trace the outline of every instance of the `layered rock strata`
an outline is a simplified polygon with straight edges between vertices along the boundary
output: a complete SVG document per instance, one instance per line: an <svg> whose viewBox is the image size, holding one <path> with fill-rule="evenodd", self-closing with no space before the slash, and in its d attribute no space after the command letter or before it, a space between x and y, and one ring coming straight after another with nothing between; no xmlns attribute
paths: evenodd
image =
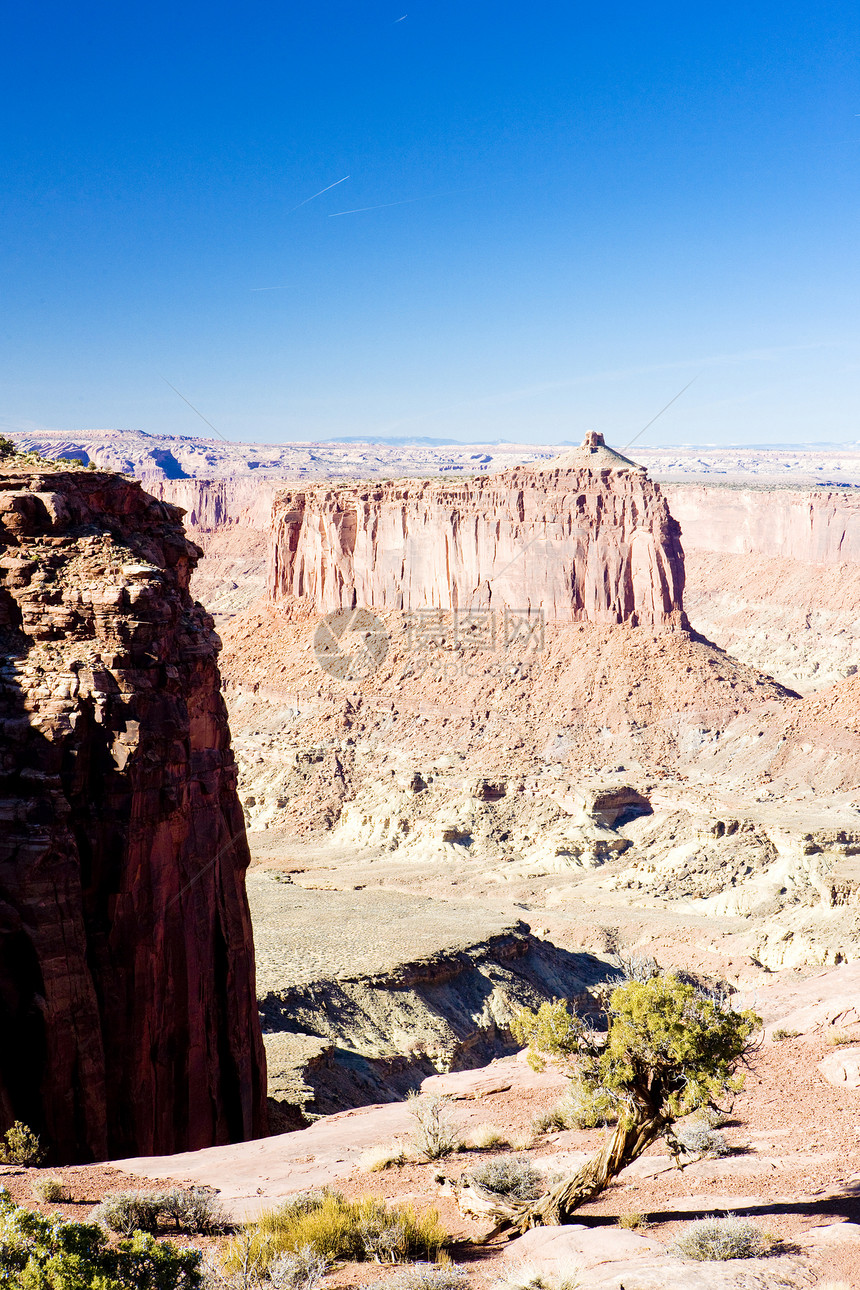
<svg viewBox="0 0 860 1290"><path fill-rule="evenodd" d="M684 564L679 530L658 488L637 465L606 448L601 435L591 434L583 446L538 468L520 467L493 476L452 482L414 479L373 485L334 488L324 485L281 493L273 504L268 587L272 601L301 597L322 613L362 606L400 610L485 608L543 612L550 620L659 626L683 623Z"/></svg>
<svg viewBox="0 0 860 1290"><path fill-rule="evenodd" d="M178 510L148 496L137 483L106 474L11 466L0 473L0 916L0 1132L18 1118L40 1133L56 1160L98 1159L113 1155L178 1151L247 1138L265 1132L265 1060L256 1005L252 935L244 884L248 853L216 657L219 644L209 616L188 594L188 581L200 551L185 539Z"/></svg>

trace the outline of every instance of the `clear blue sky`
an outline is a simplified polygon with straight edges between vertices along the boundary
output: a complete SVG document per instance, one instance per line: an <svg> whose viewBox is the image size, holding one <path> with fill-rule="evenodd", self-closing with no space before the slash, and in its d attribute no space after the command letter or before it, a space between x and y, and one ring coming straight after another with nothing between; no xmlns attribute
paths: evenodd
<svg viewBox="0 0 860 1290"><path fill-rule="evenodd" d="M643 442L751 442L860 439L858 144L860 140L860 9L855 0L697 3L489 3L484 0L305 0L301 3L50 3L30 0L6 7L1 43L2 151L0 221L0 422L5 428L122 426L167 433L210 433L163 381L167 378L229 438L266 440L403 435L558 442L595 427L622 443L698 372L701 376Z"/></svg>

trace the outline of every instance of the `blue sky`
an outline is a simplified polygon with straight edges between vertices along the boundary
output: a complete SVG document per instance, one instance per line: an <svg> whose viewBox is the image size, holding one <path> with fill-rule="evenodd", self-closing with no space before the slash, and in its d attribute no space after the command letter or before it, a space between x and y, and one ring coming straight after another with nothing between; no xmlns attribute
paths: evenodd
<svg viewBox="0 0 860 1290"><path fill-rule="evenodd" d="M424 0L116 5L29 2L6 9L0 53L2 167L0 217L0 422L5 428L125 426L157 433L210 433L164 382L171 381L227 438L271 440L407 435L558 443L596 427L623 444L694 375L698 379L642 442L737 443L860 439L860 324L858 320L858 143L860 139L860 8L852 3L565 3L522 4Z"/></svg>

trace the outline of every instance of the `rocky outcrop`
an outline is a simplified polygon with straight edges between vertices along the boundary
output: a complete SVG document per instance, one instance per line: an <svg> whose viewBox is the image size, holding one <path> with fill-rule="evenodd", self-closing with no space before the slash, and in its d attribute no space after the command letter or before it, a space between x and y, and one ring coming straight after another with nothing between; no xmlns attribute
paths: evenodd
<svg viewBox="0 0 860 1290"><path fill-rule="evenodd" d="M244 884L248 853L216 657L219 644L208 615L188 594L188 581L200 551L185 539L178 511L148 496L136 482L89 471L11 466L0 469L0 965L0 1132L17 1118L39 1131L56 1160L97 1159L134 1152L168 1152L249 1138L265 1131L265 1062L256 1007L252 935Z"/></svg>
<svg viewBox="0 0 860 1290"><path fill-rule="evenodd" d="M481 608L541 611L551 620L660 626L683 623L684 566L679 531L660 492L640 467L606 448L600 435L590 434L583 446L538 468L522 467L485 478L458 482L406 480L379 485L333 488L325 485L280 493L273 506L268 589L272 600L301 597L322 613L362 606L400 610Z"/></svg>

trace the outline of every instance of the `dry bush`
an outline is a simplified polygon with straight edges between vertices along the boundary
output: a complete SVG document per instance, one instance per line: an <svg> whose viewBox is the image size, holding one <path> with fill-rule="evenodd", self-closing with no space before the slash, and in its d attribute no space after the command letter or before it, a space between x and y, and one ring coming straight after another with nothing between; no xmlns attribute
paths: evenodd
<svg viewBox="0 0 860 1290"><path fill-rule="evenodd" d="M774 1042L781 1042L794 1039L800 1036L801 1032L794 1029L789 1029L782 1027L778 1027L773 1030L771 1037Z"/></svg>
<svg viewBox="0 0 860 1290"><path fill-rule="evenodd" d="M829 1041L831 1045L836 1047L845 1046L851 1046L858 1043L858 1038L850 1035L844 1032L837 1032L829 1037Z"/></svg>
<svg viewBox="0 0 860 1290"><path fill-rule="evenodd" d="M156 1233L161 1212L161 1193L140 1191L120 1191L105 1196L99 1205L91 1211L90 1220L121 1236L128 1237L137 1231L148 1233Z"/></svg>
<svg viewBox="0 0 860 1290"><path fill-rule="evenodd" d="M416 1123L413 1138L416 1150L424 1160L431 1161L445 1157L462 1149L463 1141L460 1132L447 1116L448 1099L436 1096L422 1097L414 1093L410 1093L408 1099L411 1114Z"/></svg>
<svg viewBox="0 0 860 1290"><path fill-rule="evenodd" d="M711 1127L702 1120L698 1120L681 1128L676 1135L677 1140L686 1152L699 1158L724 1158L732 1154L732 1149L724 1134Z"/></svg>
<svg viewBox="0 0 860 1290"><path fill-rule="evenodd" d="M676 1240L670 1249L671 1254L688 1261L723 1261L761 1257L771 1250L772 1240L752 1223L732 1216L722 1218L712 1217L691 1224Z"/></svg>
<svg viewBox="0 0 860 1290"><path fill-rule="evenodd" d="M464 1269L452 1263L429 1263L423 1262L405 1266L392 1277L382 1282L377 1283L369 1290L464 1290L470 1280Z"/></svg>
<svg viewBox="0 0 860 1290"><path fill-rule="evenodd" d="M508 1155L486 1161L468 1171L467 1179L495 1194L514 1201L526 1201L536 1198L543 1190L543 1176L529 1159L513 1155Z"/></svg>
<svg viewBox="0 0 860 1290"><path fill-rule="evenodd" d="M194 1234L209 1235L224 1231L229 1224L226 1214L215 1193L203 1187L182 1188L176 1187L159 1194L160 1216L173 1222L176 1230Z"/></svg>
<svg viewBox="0 0 860 1290"><path fill-rule="evenodd" d="M507 1145L507 1137L498 1126L485 1122L470 1132L468 1141L470 1146L479 1150L490 1150L500 1146Z"/></svg>
<svg viewBox="0 0 860 1290"><path fill-rule="evenodd" d="M35 1198L45 1203L60 1203L69 1200L69 1192L62 1180L54 1177L36 1177L31 1184L33 1194Z"/></svg>
<svg viewBox="0 0 860 1290"><path fill-rule="evenodd" d="M404 1165L410 1159L402 1143L393 1142L387 1146L383 1145L372 1147L363 1152L359 1161L360 1167L367 1172L373 1172L382 1171L391 1167Z"/></svg>
<svg viewBox="0 0 860 1290"><path fill-rule="evenodd" d="M627 1230L646 1230L652 1226L646 1215L634 1212L629 1212L618 1215L617 1223L620 1228Z"/></svg>
<svg viewBox="0 0 860 1290"><path fill-rule="evenodd" d="M579 1268L572 1263L563 1265L556 1271L552 1273L537 1269L533 1264L525 1261L506 1268L492 1290L576 1290L579 1285Z"/></svg>
<svg viewBox="0 0 860 1290"><path fill-rule="evenodd" d="M281 1253L269 1264L267 1276L273 1290L316 1290L331 1266L330 1261L323 1255L317 1253L308 1245L296 1251Z"/></svg>

